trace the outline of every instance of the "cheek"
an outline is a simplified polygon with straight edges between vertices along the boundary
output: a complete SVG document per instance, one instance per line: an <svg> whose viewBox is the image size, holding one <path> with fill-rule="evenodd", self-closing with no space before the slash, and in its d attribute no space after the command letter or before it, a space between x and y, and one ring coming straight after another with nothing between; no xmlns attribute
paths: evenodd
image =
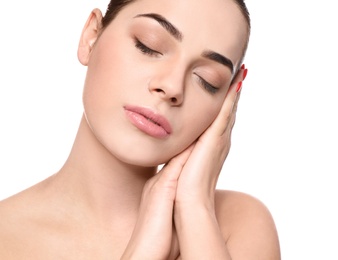
<svg viewBox="0 0 338 260"><path fill-rule="evenodd" d="M184 123L180 129L181 135L181 142L183 149L187 147L192 143L208 128L217 116L220 110L222 104L221 100L214 100L211 102L199 102L195 101L193 107L192 105L186 113ZM195 105L197 104L204 104L202 105Z"/></svg>
<svg viewBox="0 0 338 260"><path fill-rule="evenodd" d="M207 107L206 107L195 116L193 118L193 123L192 121L193 128L194 128L197 135L198 136L204 132L211 124L214 120L218 114L220 108L214 104Z"/></svg>
<svg viewBox="0 0 338 260"><path fill-rule="evenodd" d="M131 68L129 59L125 59L125 52L123 43L102 37L100 38L91 55L89 64L88 65L87 75L84 88L83 97L83 102L86 109L94 110L111 108L124 94L127 86L129 85L128 81L133 74L130 70Z"/></svg>
<svg viewBox="0 0 338 260"><path fill-rule="evenodd" d="M119 115L119 107L121 107L121 96L123 92L119 90L122 84L122 79L128 77L123 77L125 66L119 66L119 61L123 61L119 56L118 49L113 48L100 39L91 54L90 60L88 65L86 78L83 91L83 107L87 122L97 139L106 146L109 142L106 137L110 135L111 130L114 125L113 118L117 118ZM116 75L120 75L120 77L116 77Z"/></svg>

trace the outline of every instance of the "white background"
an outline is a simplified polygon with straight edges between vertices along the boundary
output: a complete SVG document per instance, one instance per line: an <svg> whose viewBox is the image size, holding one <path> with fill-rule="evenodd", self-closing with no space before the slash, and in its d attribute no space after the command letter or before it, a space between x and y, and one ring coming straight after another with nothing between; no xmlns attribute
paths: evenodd
<svg viewBox="0 0 338 260"><path fill-rule="evenodd" d="M338 172L338 117L337 71L338 45L337 34L338 16L333 0L282 0L247 0L252 19L252 36L245 63L249 69L248 77L244 84L233 140L232 150L225 164L219 183L219 188L238 190L251 194L264 202L273 214L279 233L283 259L287 260L338 259L337 243L338 223L338 193L336 176ZM104 11L108 0L77 0L67 1L17 0L13 1L1 1L0 6L0 194L0 200L30 186L56 172L66 159L76 133L82 110L81 98L85 69L77 60L76 53L78 41L82 28L92 8L99 7Z"/></svg>

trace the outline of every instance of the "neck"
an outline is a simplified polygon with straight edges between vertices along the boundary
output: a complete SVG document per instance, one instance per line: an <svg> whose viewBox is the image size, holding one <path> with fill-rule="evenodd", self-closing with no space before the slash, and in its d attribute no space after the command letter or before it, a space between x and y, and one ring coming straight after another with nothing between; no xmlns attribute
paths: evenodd
<svg viewBox="0 0 338 260"><path fill-rule="evenodd" d="M129 216L137 212L141 197L143 188L147 180L155 174L157 169L156 167L139 167L127 164L119 160L110 153L96 138L87 123L85 117L82 118L78 133L69 157L62 169L54 176L55 183L61 187L62 193L74 199L88 211L96 217L110 220L115 217Z"/></svg>

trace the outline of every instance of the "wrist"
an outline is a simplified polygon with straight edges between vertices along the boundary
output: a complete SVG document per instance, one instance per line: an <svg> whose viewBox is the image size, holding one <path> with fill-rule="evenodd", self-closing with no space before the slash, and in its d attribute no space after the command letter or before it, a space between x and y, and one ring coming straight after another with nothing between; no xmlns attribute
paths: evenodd
<svg viewBox="0 0 338 260"><path fill-rule="evenodd" d="M214 213L215 211L215 203L214 196L210 196L206 198L204 198L195 196L192 198L193 197L186 199L176 199L174 205L174 211L177 212L182 212L180 211L187 212L202 211L206 211Z"/></svg>
<svg viewBox="0 0 338 260"><path fill-rule="evenodd" d="M174 212L174 216L175 220L179 220L179 223L187 221L190 222L193 220L197 220L201 218L208 217L212 217L213 219L216 215L215 216L215 211L214 202L208 201L203 201L205 202L199 201L190 201L188 202L181 202L175 203Z"/></svg>

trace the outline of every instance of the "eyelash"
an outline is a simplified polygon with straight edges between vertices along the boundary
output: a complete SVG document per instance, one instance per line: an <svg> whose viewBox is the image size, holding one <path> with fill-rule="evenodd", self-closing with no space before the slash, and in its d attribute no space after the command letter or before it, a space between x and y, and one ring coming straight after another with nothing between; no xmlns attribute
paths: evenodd
<svg viewBox="0 0 338 260"><path fill-rule="evenodd" d="M161 55L163 54L159 52L152 49L148 47L139 40L136 37L135 39L135 47L140 50L143 54L151 56ZM201 77L200 76L196 74L198 80L205 90L212 94L215 94L219 89L215 87L209 83Z"/></svg>
<svg viewBox="0 0 338 260"><path fill-rule="evenodd" d="M135 39L135 47L140 50L140 51L146 55L153 56L162 55L161 53L152 49L148 47L140 41L137 39Z"/></svg>
<svg viewBox="0 0 338 260"><path fill-rule="evenodd" d="M197 77L199 81L206 91L207 90L209 93L214 94L219 90L219 89L215 87L209 83L201 77L196 74Z"/></svg>

